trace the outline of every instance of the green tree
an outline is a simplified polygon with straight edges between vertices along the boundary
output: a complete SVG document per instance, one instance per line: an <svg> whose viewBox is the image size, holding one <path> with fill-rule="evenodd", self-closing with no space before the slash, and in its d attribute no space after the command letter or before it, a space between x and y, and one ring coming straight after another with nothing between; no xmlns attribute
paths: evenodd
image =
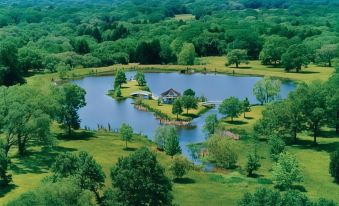
<svg viewBox="0 0 339 206"><path fill-rule="evenodd" d="M121 86L123 83L127 83L127 79L125 73L122 69L118 69L115 75L114 88L121 87Z"/></svg>
<svg viewBox="0 0 339 206"><path fill-rule="evenodd" d="M163 150L164 150L165 146L165 144L167 137L169 134L169 126L160 126L155 130L155 134L154 141L156 144L158 148L158 149Z"/></svg>
<svg viewBox="0 0 339 206"><path fill-rule="evenodd" d="M137 71L137 72L134 77L134 78L138 83L139 86L145 86L147 84L144 73L141 71Z"/></svg>
<svg viewBox="0 0 339 206"><path fill-rule="evenodd" d="M112 184L117 190L117 195L119 199L123 204L132 206L137 205L171 205L173 197L171 193L172 187L170 180L165 175L163 169L158 162L154 154L146 148L142 148L127 157L121 157L111 171Z"/></svg>
<svg viewBox="0 0 339 206"><path fill-rule="evenodd" d="M328 66L331 67L332 65L332 60L337 57L339 57L339 44L329 44L321 47L321 48L316 51L316 61L319 63L323 63Z"/></svg>
<svg viewBox="0 0 339 206"><path fill-rule="evenodd" d="M239 64L244 63L246 63L247 65L248 61L247 50L239 49L232 49L227 55L227 65L230 65L235 64L237 69L239 66Z"/></svg>
<svg viewBox="0 0 339 206"><path fill-rule="evenodd" d="M222 114L228 116L226 117L231 117L231 121L233 122L233 118L238 117L242 111L242 104L238 98L234 97L230 97L226 99L222 102L222 103L219 108L219 112Z"/></svg>
<svg viewBox="0 0 339 206"><path fill-rule="evenodd" d="M18 61L21 68L26 72L27 72L30 70L36 71L40 71L43 70L43 56L39 50L35 48L29 47L23 47L18 50Z"/></svg>
<svg viewBox="0 0 339 206"><path fill-rule="evenodd" d="M303 176L302 176L300 168L296 158L292 155L288 153L284 153L280 154L279 158L276 164L273 168L273 174L275 178L277 187L281 188L282 189L291 189L295 183L299 183L303 181Z"/></svg>
<svg viewBox="0 0 339 206"><path fill-rule="evenodd" d="M281 63L281 59L282 55L286 52L288 44L285 43L289 41L288 40L286 37L282 37L274 35L273 36L269 36L265 41L263 48L260 53L259 57L262 63L262 64L266 65L267 64L271 64L276 65Z"/></svg>
<svg viewBox="0 0 339 206"><path fill-rule="evenodd" d="M281 206L281 197L279 192L278 191L266 188L257 188L254 194L248 193L248 192L244 194L243 198L238 202L237 206L247 206L251 205L255 206L264 205L277 206Z"/></svg>
<svg viewBox="0 0 339 206"><path fill-rule="evenodd" d="M331 153L330 158L329 171L332 177L334 178L335 182L339 184L339 149L337 149L337 150Z"/></svg>
<svg viewBox="0 0 339 206"><path fill-rule="evenodd" d="M328 92L326 101L328 118L328 122L330 126L334 126L335 128L336 134L339 134L339 87L338 89L339 81L339 73L338 75L337 73L333 75L327 83L326 89Z"/></svg>
<svg viewBox="0 0 339 206"><path fill-rule="evenodd" d="M10 174L8 174L9 158L8 159L6 152L5 154L5 150L4 146L5 146L3 142L1 142L0 147L0 186L5 187L9 186L8 185L12 180L12 175Z"/></svg>
<svg viewBox="0 0 339 206"><path fill-rule="evenodd" d="M188 89L184 91L183 94L185 96L191 96L195 97L195 91L192 90L192 89Z"/></svg>
<svg viewBox="0 0 339 206"><path fill-rule="evenodd" d="M120 86L117 86L114 90L114 97L121 97L122 95L121 89Z"/></svg>
<svg viewBox="0 0 339 206"><path fill-rule="evenodd" d="M105 180L105 175L101 167L95 160L91 155L86 152L80 152L78 156L70 153L62 154L58 156L55 162L52 166L53 176L54 181L60 181L60 178L67 178L71 177L71 178L75 179L80 188L84 190L88 190L93 192L98 200L100 200L100 195L99 191L103 188Z"/></svg>
<svg viewBox="0 0 339 206"><path fill-rule="evenodd" d="M215 165L224 168L233 168L236 164L238 157L238 156L235 150L235 145L229 140L228 139L217 136L212 136L207 140L206 145L208 150L209 158L217 164Z"/></svg>
<svg viewBox="0 0 339 206"><path fill-rule="evenodd" d="M172 107L172 114L173 114L177 115L177 120L178 120L180 113L181 115L183 111L182 106L182 104L180 99L177 99L173 102Z"/></svg>
<svg viewBox="0 0 339 206"><path fill-rule="evenodd" d="M178 64L183 65L193 65L195 60L195 48L193 44L191 43L185 43L182 48L180 54L179 52L177 59L178 57Z"/></svg>
<svg viewBox="0 0 339 206"><path fill-rule="evenodd" d="M286 145L282 138L277 135L273 135L269 138L268 142L270 154L272 159L276 161L277 161L281 153L283 153L285 151L285 147Z"/></svg>
<svg viewBox="0 0 339 206"><path fill-rule="evenodd" d="M177 179L181 178L189 172L191 168L192 167L190 162L186 157L182 156L175 156L171 164L169 169L174 177Z"/></svg>
<svg viewBox="0 0 339 206"><path fill-rule="evenodd" d="M125 141L125 146L126 150L128 148L127 146L127 142L132 140L133 136L133 128L130 126L124 123L123 123L120 128L119 130L122 140Z"/></svg>
<svg viewBox="0 0 339 206"><path fill-rule="evenodd" d="M251 106L249 101L247 97L242 101L242 111L243 113L245 119L246 117L246 113L251 111Z"/></svg>
<svg viewBox="0 0 339 206"><path fill-rule="evenodd" d="M293 46L292 44L282 56L282 63L284 66L286 71L288 72L291 70L296 69L296 72L300 72L302 66L306 66L309 64L309 60L307 54L308 54L307 49L304 45L298 44L294 44Z"/></svg>
<svg viewBox="0 0 339 206"><path fill-rule="evenodd" d="M218 124L218 122L217 115L215 114L210 114L210 115L206 117L204 126L203 127L203 132L204 130L207 134L209 136L215 133L215 130Z"/></svg>
<svg viewBox="0 0 339 206"><path fill-rule="evenodd" d="M172 126L170 126L169 125L168 130L166 133L166 137L165 141L164 148L166 154L171 156L173 158L174 155L182 153L181 152L181 148L179 144L179 137L177 133L176 128Z"/></svg>
<svg viewBox="0 0 339 206"><path fill-rule="evenodd" d="M278 96L280 92L281 86L281 82L278 80L274 80L268 77L266 77L261 80L257 81L253 89L253 93L256 97L259 102L263 105L263 104L268 103L278 98Z"/></svg>
<svg viewBox="0 0 339 206"><path fill-rule="evenodd" d="M74 180L70 179L65 179L61 181L53 183L48 182L43 184L35 189L33 189L28 192L24 193L15 199L11 201L6 205L11 206L15 206L36 205L49 205L68 206L70 205L75 206L95 206L96 204L94 200L93 196L90 191L81 189L78 184Z"/></svg>
<svg viewBox="0 0 339 206"><path fill-rule="evenodd" d="M257 151L255 147L254 151L248 154L247 159L246 170L247 172L249 177L253 177L253 172L258 170L261 166L260 162L260 158L258 154L257 155Z"/></svg>
<svg viewBox="0 0 339 206"><path fill-rule="evenodd" d="M197 109L198 107L197 99L195 97L191 96L182 96L180 99L181 102L184 109L185 107L186 111L186 114L188 114L189 109Z"/></svg>
<svg viewBox="0 0 339 206"><path fill-rule="evenodd" d="M85 94L86 96L86 91L82 88L74 84L64 84L59 90L59 94L57 98L61 108L60 109L60 113L59 111L58 118L59 122L63 124L67 129L68 133L68 135L71 135L72 129L79 129L80 127L80 119L78 114L78 110L86 105Z"/></svg>

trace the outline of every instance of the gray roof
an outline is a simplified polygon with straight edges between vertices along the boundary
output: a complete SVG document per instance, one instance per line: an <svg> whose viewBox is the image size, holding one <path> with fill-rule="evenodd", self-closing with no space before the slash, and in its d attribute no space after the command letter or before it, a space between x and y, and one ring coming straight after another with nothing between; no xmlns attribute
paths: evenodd
<svg viewBox="0 0 339 206"><path fill-rule="evenodd" d="M172 96L173 97L174 96L178 97L181 96L181 93L178 92L171 88L172 89L170 89L166 91L161 94L161 97Z"/></svg>

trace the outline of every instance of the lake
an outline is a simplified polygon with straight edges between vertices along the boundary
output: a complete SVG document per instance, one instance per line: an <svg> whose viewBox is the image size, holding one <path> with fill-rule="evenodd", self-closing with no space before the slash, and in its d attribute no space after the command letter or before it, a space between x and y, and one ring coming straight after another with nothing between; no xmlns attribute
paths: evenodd
<svg viewBox="0 0 339 206"><path fill-rule="evenodd" d="M97 125L104 125L106 128L109 123L113 129L118 129L122 123L126 123L132 126L136 133L141 133L153 139L155 129L159 126L159 122L151 113L140 111L134 108L132 99L117 101L106 95L113 87L114 76L101 76L97 77L87 77L73 82L85 89L87 93L86 98L87 105L79 110L79 114L82 128L87 127L93 129L97 129ZM242 100L247 96L252 105L258 103L252 93L253 85L263 77L241 76L232 76L220 74L203 74L199 73L193 74L174 73L145 73L147 83L152 92L158 96L165 91L172 88L182 93L186 89L190 88L195 91L197 96L205 96L209 100L216 101L220 101L231 96L237 97ZM213 108L198 118L194 119L192 123L196 127L192 128L178 128L178 133L180 137L180 144L184 155L190 157L187 144L201 142L205 141L205 135L202 130L205 118L210 114L217 113L217 109ZM282 82L280 97L285 98L290 91L294 90L296 86L292 81ZM127 79L131 79L136 72L126 72Z"/></svg>

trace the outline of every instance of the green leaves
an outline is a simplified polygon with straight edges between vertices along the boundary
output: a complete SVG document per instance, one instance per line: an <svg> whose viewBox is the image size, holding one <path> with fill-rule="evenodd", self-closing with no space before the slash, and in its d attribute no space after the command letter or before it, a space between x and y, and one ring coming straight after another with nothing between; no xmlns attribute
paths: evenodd
<svg viewBox="0 0 339 206"><path fill-rule="evenodd" d="M229 117L231 117L231 121L233 121L233 118L239 116L243 109L242 104L238 98L234 97L230 97L226 99L222 102L222 103L219 108L219 112L224 115L226 115Z"/></svg>

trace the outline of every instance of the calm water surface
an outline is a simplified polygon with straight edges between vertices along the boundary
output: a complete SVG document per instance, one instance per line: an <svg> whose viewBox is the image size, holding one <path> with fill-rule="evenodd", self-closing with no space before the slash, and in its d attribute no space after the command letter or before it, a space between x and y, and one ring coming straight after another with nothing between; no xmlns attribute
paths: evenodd
<svg viewBox="0 0 339 206"><path fill-rule="evenodd" d="M129 99L121 101L117 101L106 95L109 90L113 88L114 76L105 76L101 77L87 77L73 82L85 89L87 93L86 98L87 105L79 111L82 127L88 127L92 129L96 129L98 124L106 126L110 124L113 129L118 129L122 123L126 123L132 126L135 132L144 134L153 139L155 129L159 126L159 122L150 112L143 112L136 109L132 106L133 100ZM189 88L195 91L197 96L205 96L209 100L220 101L228 97L233 96L243 99L247 96L252 104L258 103L252 93L252 89L254 85L262 77L256 77L230 76L219 74L193 74L189 75L177 73L145 73L147 82L152 92L158 96L163 92L171 88L181 92ZM189 151L186 144L193 143L202 142L206 139L202 129L205 118L210 114L217 113L217 109L212 109L192 122L196 127L190 129L178 128L178 133L180 137L180 144L184 155L189 156ZM280 95L284 99L290 91L294 90L295 86L294 82L283 82ZM135 72L129 72L125 74L129 80L134 76Z"/></svg>

